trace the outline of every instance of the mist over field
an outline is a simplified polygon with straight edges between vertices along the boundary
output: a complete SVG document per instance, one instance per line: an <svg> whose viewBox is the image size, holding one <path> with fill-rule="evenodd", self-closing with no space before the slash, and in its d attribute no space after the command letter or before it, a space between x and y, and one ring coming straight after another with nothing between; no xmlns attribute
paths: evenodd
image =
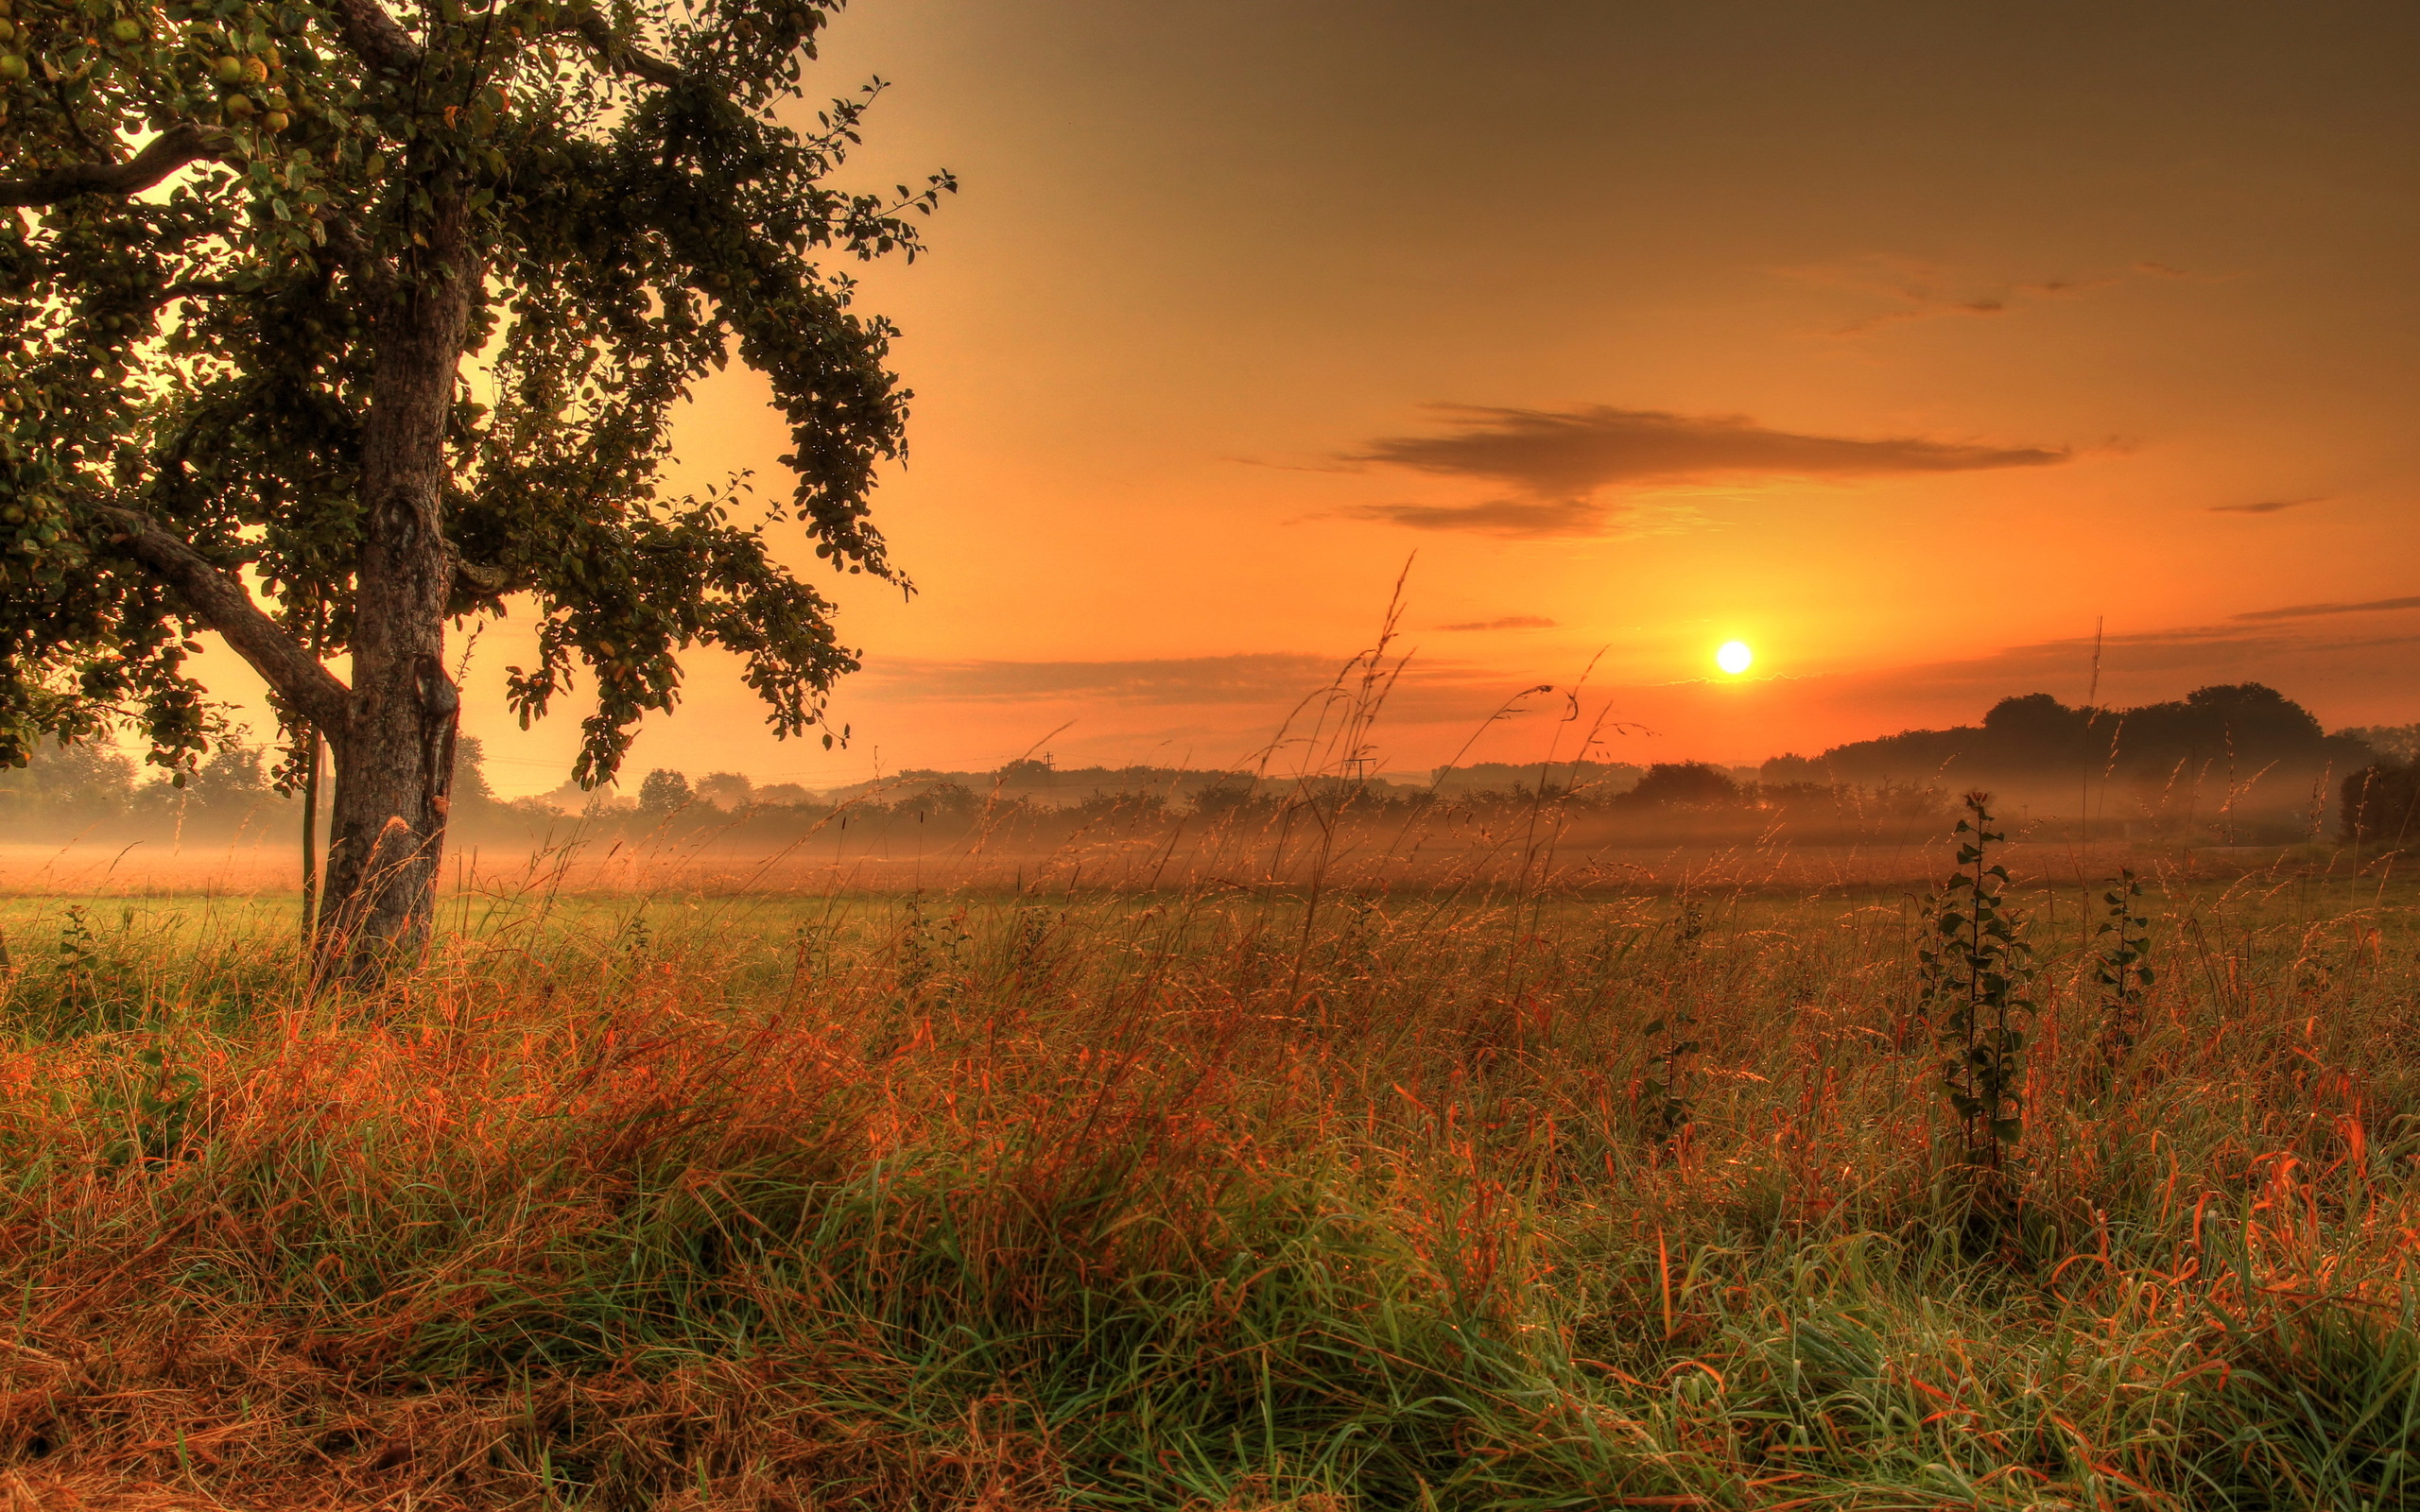
<svg viewBox="0 0 2420 1512"><path fill-rule="evenodd" d="M1328 748L1279 752L1250 770L1059 766L1029 757L987 773L916 769L821 793L731 773L648 772L631 797L614 788L506 800L494 796L475 737L458 747L454 796L458 885L545 874L578 885L721 889L909 888L1048 880L1119 888L1295 881L1313 855L1405 886L1544 874L1580 887L1720 866L1730 877L1898 879L1918 874L1966 790L1990 790L2019 845L2082 868L2083 852L2115 846L2233 867L2352 834L2372 787L2378 806L2420 748L2420 727L2374 727L2326 733L2304 709L2269 688L2247 685L2204 689L2172 703L2117 710L2073 709L2044 694L2001 699L1977 725L1904 732L1750 766L1577 759L1477 763L1403 773ZM102 747L58 747L0 780L7 885L276 888L291 885L301 806L259 750L231 743L178 788ZM1379 729L1382 707L1354 728Z"/></svg>

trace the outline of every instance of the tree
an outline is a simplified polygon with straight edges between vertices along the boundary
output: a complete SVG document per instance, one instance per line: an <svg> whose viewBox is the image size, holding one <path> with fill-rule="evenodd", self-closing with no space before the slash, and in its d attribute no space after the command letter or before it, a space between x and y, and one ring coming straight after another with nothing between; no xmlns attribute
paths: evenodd
<svg viewBox="0 0 2420 1512"><path fill-rule="evenodd" d="M0 773L0 818L12 822L39 816L82 823L121 816L129 810L136 791L134 763L113 748L88 742L43 747L26 769Z"/></svg>
<svg viewBox="0 0 2420 1512"><path fill-rule="evenodd" d="M261 750L227 741L218 744L192 775L181 794L182 810L194 818L228 826L247 818L273 797Z"/></svg>
<svg viewBox="0 0 2420 1512"><path fill-rule="evenodd" d="M2379 763L2346 776L2341 788L2342 837L2350 844L2401 847L2420 837L2420 766L2405 764Z"/></svg>
<svg viewBox="0 0 2420 1512"><path fill-rule="evenodd" d="M485 756L483 741L476 735L463 734L457 738L448 789L449 808L476 807L493 804L498 800L484 768Z"/></svg>
<svg viewBox="0 0 2420 1512"><path fill-rule="evenodd" d="M322 960L358 975L425 940L445 823L458 698L443 657L446 622L497 614L522 595L540 619L535 664L511 669L510 697L526 723L588 670L597 694L574 775L585 789L615 773L640 714L676 702L681 650L704 642L738 651L781 735L818 728L830 683L857 663L835 637L827 601L778 564L768 531L799 526L833 567L901 583L867 514L875 467L902 454L906 394L885 364L890 326L851 308L852 283L824 263L919 251L915 222L953 182L870 197L830 186L879 83L792 127L804 63L838 0L433 0L401 17L372 0L15 0L0 51L0 760L21 764L43 733L79 739L130 722L165 764L190 767L206 745L204 691L184 667L196 632L214 629L267 679L292 747L306 725L325 733L336 766ZM734 354L764 376L793 437L786 495L743 512L744 481L691 498L658 497L671 416L698 381Z"/></svg>
<svg viewBox="0 0 2420 1512"><path fill-rule="evenodd" d="M1737 782L1723 769L1703 762L1652 763L1634 788L1615 799L1623 806L1652 807L1710 807L1737 806L1744 799Z"/></svg>
<svg viewBox="0 0 2420 1512"><path fill-rule="evenodd" d="M2348 728L2335 732L2333 739L2359 742L2369 748L2375 757L2385 763L2409 765L2420 761L2420 723L2401 726L2376 726Z"/></svg>
<svg viewBox="0 0 2420 1512"><path fill-rule="evenodd" d="M641 814L655 817L668 816L689 805L693 799L691 786L684 774L676 770L658 768L648 773L641 785L637 805Z"/></svg>

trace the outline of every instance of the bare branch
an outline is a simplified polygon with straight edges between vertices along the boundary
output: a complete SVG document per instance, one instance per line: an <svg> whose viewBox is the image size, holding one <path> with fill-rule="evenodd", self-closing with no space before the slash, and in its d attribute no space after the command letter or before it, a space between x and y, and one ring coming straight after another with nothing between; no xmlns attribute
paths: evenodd
<svg viewBox="0 0 2420 1512"><path fill-rule="evenodd" d="M648 82L669 88L683 81L682 70L625 40L616 38L608 20L593 6L583 6L566 17L575 32L593 49L607 66L631 75Z"/></svg>
<svg viewBox="0 0 2420 1512"><path fill-rule="evenodd" d="M309 650L256 606L238 579L210 562L185 541L139 511L95 503L94 512L116 535L116 542L170 587L192 613L219 634L294 708L326 734L340 735L350 721L351 691L320 664Z"/></svg>
<svg viewBox="0 0 2420 1512"><path fill-rule="evenodd" d="M371 66L398 76L412 71L422 59L422 49L376 0L332 0L338 30L350 50Z"/></svg>
<svg viewBox="0 0 2420 1512"><path fill-rule="evenodd" d="M26 179L0 180L0 206L26 207L48 205L83 195L130 195L150 188L191 163L216 158L228 145L224 133L183 123L162 133L128 163L88 163L54 169Z"/></svg>

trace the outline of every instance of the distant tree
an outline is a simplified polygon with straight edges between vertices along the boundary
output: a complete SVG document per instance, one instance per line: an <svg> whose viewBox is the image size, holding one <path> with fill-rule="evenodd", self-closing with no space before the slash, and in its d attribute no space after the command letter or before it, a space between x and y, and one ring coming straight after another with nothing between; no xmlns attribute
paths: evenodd
<svg viewBox="0 0 2420 1512"><path fill-rule="evenodd" d="M45 741L26 768L0 770L0 814L20 818L39 818L86 822L114 817L128 812L135 790L135 765L115 748L94 742L75 742L63 746Z"/></svg>
<svg viewBox="0 0 2420 1512"><path fill-rule="evenodd" d="M248 816L272 799L270 779L260 748L223 743L216 747L188 780L182 792L185 811L199 817L233 821Z"/></svg>
<svg viewBox="0 0 2420 1512"><path fill-rule="evenodd" d="M1624 807L1721 807L1740 805L1745 798L1738 784L1723 768L1703 762L1656 763L1650 765L1635 786L1616 799Z"/></svg>
<svg viewBox="0 0 2420 1512"><path fill-rule="evenodd" d="M458 804L467 800L493 802L495 795L484 768L484 741L476 735L459 734L456 742L449 790L454 801Z"/></svg>
<svg viewBox="0 0 2420 1512"><path fill-rule="evenodd" d="M983 799L968 786L955 782L942 782L900 800L893 808L896 813L921 814L933 820L953 823L963 823L973 818L982 808Z"/></svg>
<svg viewBox="0 0 2420 1512"><path fill-rule="evenodd" d="M2164 776L2173 770L2231 762L2239 775L2253 774L2273 764L2342 769L2370 760L2366 747L2345 736L2327 736L2308 711L2272 687L2249 683L2204 686L2179 699L2115 710L2067 707L2047 693L2004 698L1987 713L1981 725L1917 730L1832 747L1811 763L1793 757L1767 763L1762 774L1767 781L1809 781L1821 772L1834 781L1862 783L2063 777L2118 767L2135 776Z"/></svg>
<svg viewBox="0 0 2420 1512"><path fill-rule="evenodd" d="M687 806L694 799L691 786L685 775L676 770L658 768L648 772L641 785L637 802L640 813L652 816L664 816Z"/></svg>
<svg viewBox="0 0 2420 1512"><path fill-rule="evenodd" d="M2342 787L2342 835L2346 842L2369 846L2402 846L2420 841L2420 765L2381 763L2347 776Z"/></svg>
<svg viewBox="0 0 2420 1512"><path fill-rule="evenodd" d="M2273 688L2257 683L2207 686L2191 691L2184 701L2185 716L2181 721L2190 731L2184 737L2205 749L2214 745L2230 747L2241 754L2264 757L2301 747L2315 747L2325 738L2322 725L2309 712ZM2136 713L2167 713L2169 706L2152 706Z"/></svg>
<svg viewBox="0 0 2420 1512"><path fill-rule="evenodd" d="M804 806L817 802L816 795L800 784L784 782L768 784L754 790L754 799L760 805Z"/></svg>
<svg viewBox="0 0 2420 1512"><path fill-rule="evenodd" d="M747 806L753 799L753 786L750 779L741 774L730 772L714 772L699 780L695 785L695 794L697 798L726 811L735 811Z"/></svg>
<svg viewBox="0 0 2420 1512"><path fill-rule="evenodd" d="M1792 753L1788 753L1769 759L1759 766L1758 781L1768 787L1782 785L1800 786L1829 785L1829 773L1822 762Z"/></svg>
<svg viewBox="0 0 2420 1512"><path fill-rule="evenodd" d="M425 939L446 816L459 697L444 665L444 626L526 595L537 618L535 663L511 670L510 698L525 719L542 714L584 664L596 692L575 772L584 789L614 776L640 715L674 704L681 650L703 642L735 649L782 735L816 728L832 680L857 664L834 636L829 603L786 570L770 526L804 535L832 565L901 582L867 516L876 466L901 454L906 394L884 366L890 326L851 309L852 284L824 263L918 250L913 221L951 182L889 196L840 194L827 180L857 136L871 90L793 127L803 62L839 0L447 0L393 13L379 0L169 0L164 9L95 0L15 0L0 50L0 763L22 765L43 734L85 737L130 717L162 759L189 767L208 744L191 636L214 629L267 681L289 733L310 724L328 738L336 772L322 937L331 964L362 974ZM760 375L790 431L793 488L751 519L732 491L667 497L658 490L673 414L697 383L735 356ZM462 374L478 361L480 403Z"/></svg>
<svg viewBox="0 0 2420 1512"><path fill-rule="evenodd" d="M2004 698L1986 713L1982 723L1984 758L1996 769L2065 769L2090 756L2089 743L2096 729L2100 732L2105 756L2107 744L2117 729L2116 720L2103 720L2099 711L2066 706L2048 693Z"/></svg>
<svg viewBox="0 0 2420 1512"><path fill-rule="evenodd" d="M2420 762L2420 723L2398 726L2379 726L2355 727L2336 731L2332 738L2359 742L2367 747L2377 758L2386 763L2407 765Z"/></svg>
<svg viewBox="0 0 2420 1512"><path fill-rule="evenodd" d="M1249 774L1222 773L1214 781L1197 789L1192 795L1191 802L1194 815L1206 819L1218 819L1242 814L1261 805L1258 782Z"/></svg>

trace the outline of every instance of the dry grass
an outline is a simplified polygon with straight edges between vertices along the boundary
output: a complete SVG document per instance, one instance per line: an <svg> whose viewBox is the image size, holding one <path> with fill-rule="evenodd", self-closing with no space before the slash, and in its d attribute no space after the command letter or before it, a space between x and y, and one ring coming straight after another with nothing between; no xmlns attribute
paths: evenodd
<svg viewBox="0 0 2420 1512"><path fill-rule="evenodd" d="M2154 900L2161 983L2132 1054L2107 1065L2086 981L2081 890L2028 896L2049 969L2029 1088L2025 1219L1986 1232L1968 1221L1910 992L1910 907L1896 890L1750 886L1378 888L1384 873L1335 871L1305 888L875 896L464 900L427 967L377 999L301 998L288 919L271 901L94 903L88 942L61 936L60 901L21 900L0 915L16 957L0 1012L0 1494L40 1507L1020 1507L2076 1506L2395 1507L2411 1499L2420 1363L2411 1264L2420 1215L2420 1014L2410 888L2361 876L2171 880ZM1651 1140L1638 1098L1658 1017L1696 1015L1691 1130L1676 1148Z"/></svg>

